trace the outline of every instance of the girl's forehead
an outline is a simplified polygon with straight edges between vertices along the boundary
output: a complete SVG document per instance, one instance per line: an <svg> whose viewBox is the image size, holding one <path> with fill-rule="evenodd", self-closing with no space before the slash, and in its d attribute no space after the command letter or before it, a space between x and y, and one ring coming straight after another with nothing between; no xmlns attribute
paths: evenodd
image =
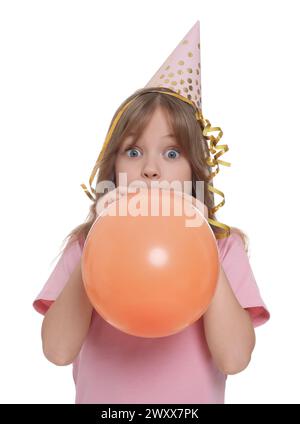
<svg viewBox="0 0 300 424"><path fill-rule="evenodd" d="M130 139L132 140L135 139L135 140L144 139L144 131L138 135L136 132L132 131L131 132L127 134L123 141ZM158 136L159 139L162 140L174 139L174 140L176 139L176 135L172 132L168 132L164 131L167 133Z"/></svg>
<svg viewBox="0 0 300 424"><path fill-rule="evenodd" d="M122 145L124 147L128 145L134 144L147 145L153 145L157 144L160 146L167 146L171 144L180 146L175 135L173 134L166 134L156 138L155 140L151 137L146 139L146 138L141 135L140 137L136 137L133 135L129 135L123 140Z"/></svg>

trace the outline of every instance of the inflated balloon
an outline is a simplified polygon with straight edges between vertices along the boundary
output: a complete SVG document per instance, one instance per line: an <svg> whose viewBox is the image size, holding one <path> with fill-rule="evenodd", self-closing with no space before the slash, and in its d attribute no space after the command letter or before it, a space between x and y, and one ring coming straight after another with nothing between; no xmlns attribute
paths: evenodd
<svg viewBox="0 0 300 424"><path fill-rule="evenodd" d="M82 276L87 295L96 311L109 323L116 328L130 335L145 337L161 337L175 334L196 321L205 313L215 292L219 271L219 260L216 239L208 223L199 209L176 191L157 189L144 189L134 193L129 193L111 204L97 217L90 230L86 239L82 255ZM168 213L164 213L167 205L169 206Z"/></svg>

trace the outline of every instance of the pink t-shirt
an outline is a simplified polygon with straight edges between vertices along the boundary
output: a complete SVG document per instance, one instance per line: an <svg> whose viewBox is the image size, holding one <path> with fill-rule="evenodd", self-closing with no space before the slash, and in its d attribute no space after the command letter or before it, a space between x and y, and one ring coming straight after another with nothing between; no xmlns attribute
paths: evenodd
<svg viewBox="0 0 300 424"><path fill-rule="evenodd" d="M80 352L73 363L73 376L76 387L76 396L75 403L213 403L224 403L225 386L227 376L220 372L213 362L205 337L202 318L180 332L171 336L156 338L145 338L129 335L117 329L108 323L93 309L90 327ZM264 324L270 317L259 290L240 236L233 232L228 238L217 240L219 258L231 286L241 306L249 310L254 327ZM71 244L60 258L41 291L33 302L34 309L44 315L51 304L59 295L81 257L83 246L77 241Z"/></svg>

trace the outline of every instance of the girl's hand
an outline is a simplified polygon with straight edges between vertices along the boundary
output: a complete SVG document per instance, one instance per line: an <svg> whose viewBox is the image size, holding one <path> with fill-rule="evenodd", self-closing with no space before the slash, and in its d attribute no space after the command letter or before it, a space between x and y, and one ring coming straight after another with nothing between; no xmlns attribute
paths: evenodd
<svg viewBox="0 0 300 424"><path fill-rule="evenodd" d="M194 206L197 207L207 220L208 220L208 209L206 205L198 199L191 195L185 193L186 199L191 201Z"/></svg>
<svg viewBox="0 0 300 424"><path fill-rule="evenodd" d="M131 191L128 187L122 186L118 186L118 187L114 189L109 191L105 194L101 196L97 203L96 207L96 211L97 215L99 215L112 203L119 199L126 194Z"/></svg>
<svg viewBox="0 0 300 424"><path fill-rule="evenodd" d="M207 221L208 219L208 209L206 205L197 199L192 196L193 199L192 200L193 204L199 209L202 214L203 212L203 214Z"/></svg>
<svg viewBox="0 0 300 424"><path fill-rule="evenodd" d="M206 219L207 221L208 219L208 209L206 205L198 199L193 196L187 192L181 191L176 190L176 193L184 197L184 199L192 203L203 215Z"/></svg>

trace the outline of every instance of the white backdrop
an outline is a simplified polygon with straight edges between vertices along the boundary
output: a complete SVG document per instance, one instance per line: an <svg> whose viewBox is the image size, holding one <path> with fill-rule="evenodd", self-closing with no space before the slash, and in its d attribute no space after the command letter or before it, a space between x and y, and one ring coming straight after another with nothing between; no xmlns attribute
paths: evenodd
<svg viewBox="0 0 300 424"><path fill-rule="evenodd" d="M217 215L220 221L243 228L250 237L250 261L263 298L271 313L271 321L256 329L256 345L250 365L240 373L227 378L226 403L299 403L299 317L298 306L300 291L298 252L299 229L297 224L299 135L299 30L297 1L185 1L183 5L166 0L162 2L129 1L53 0L2 1L0 5L0 41L1 65L0 69L1 211L1 321L0 403L74 403L75 392L71 366L59 367L51 363L43 356L40 336L42 316L33 310L32 303L54 267L53 260L65 235L85 219L90 203L79 184L87 183L113 114L121 102L135 90L144 86L194 23L200 21L203 113L213 125L221 127L224 133L221 144L228 144L230 150L221 158L232 163L231 168L221 166L220 174L214 179L214 185L225 193L226 204Z"/></svg>

